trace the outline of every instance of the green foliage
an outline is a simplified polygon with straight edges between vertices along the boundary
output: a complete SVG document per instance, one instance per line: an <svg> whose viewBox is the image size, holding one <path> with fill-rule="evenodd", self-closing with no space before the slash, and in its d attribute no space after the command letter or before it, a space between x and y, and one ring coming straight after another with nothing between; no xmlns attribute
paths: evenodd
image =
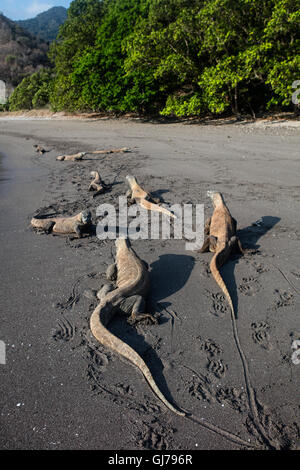
<svg viewBox="0 0 300 470"><path fill-rule="evenodd" d="M102 18L102 2L99 0L75 0L69 5L67 21L60 27L57 40L51 43L49 57L55 63L56 77L50 100L54 110L68 109L69 110L81 108L80 93L71 76L74 67L74 63L80 58L84 50L94 45L96 37L97 30Z"/></svg>
<svg viewBox="0 0 300 470"><path fill-rule="evenodd" d="M151 68L154 77L161 82L161 87L167 95L166 104L161 113L165 115L174 114L179 116L200 114L209 112L219 114L229 109L236 113L240 111L247 112L276 105L291 106L291 85L299 72L299 40L297 40L297 27L299 30L299 11L293 0L210 0L206 1L164 0L152 0L150 4L149 15L146 21L142 21L132 36L128 46L130 52L126 64L127 70Z"/></svg>
<svg viewBox="0 0 300 470"><path fill-rule="evenodd" d="M132 30L137 20L144 12L144 0L110 0L103 3L103 19L98 29L95 44L91 47L86 48L82 55L74 61L72 77L73 84L80 89L80 95L86 107L93 109L100 109L116 111L137 110L145 109L146 105L152 96L155 87L153 77L145 75L137 76L134 72L126 74L124 68L124 61L127 53L122 46L124 40Z"/></svg>
<svg viewBox="0 0 300 470"><path fill-rule="evenodd" d="M69 7L67 20L61 28L56 42L52 44L50 54L55 66L55 78L51 94L51 103L54 109L89 110L155 112L163 115L194 116L210 113L217 115L228 112L245 113L277 109L291 108L292 84L299 77L299 33L300 13L295 0L74 0Z"/></svg>
<svg viewBox="0 0 300 470"><path fill-rule="evenodd" d="M16 88L10 97L8 102L9 110L13 111L26 109L39 108L43 107L49 103L49 98L53 84L53 79L50 71L46 70L42 70L24 78L20 84Z"/></svg>

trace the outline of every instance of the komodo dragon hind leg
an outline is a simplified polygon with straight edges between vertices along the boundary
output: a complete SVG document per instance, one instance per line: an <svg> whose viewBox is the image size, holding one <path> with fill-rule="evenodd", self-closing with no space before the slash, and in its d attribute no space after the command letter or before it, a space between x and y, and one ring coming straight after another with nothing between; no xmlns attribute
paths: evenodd
<svg viewBox="0 0 300 470"><path fill-rule="evenodd" d="M134 295L123 300L120 306L121 311L130 315L128 322L132 325L141 321L148 320L146 321L152 323L157 323L157 319L153 315L148 313L144 313L145 311L145 300L142 296L138 295Z"/></svg>
<svg viewBox="0 0 300 470"><path fill-rule="evenodd" d="M210 235L208 238L209 238L209 244L210 250L211 252L215 252L217 248L217 238L213 236Z"/></svg>
<svg viewBox="0 0 300 470"><path fill-rule="evenodd" d="M111 283L105 283L97 293L96 295L97 297L100 301L110 292L115 289L115 286Z"/></svg>
<svg viewBox="0 0 300 470"><path fill-rule="evenodd" d="M38 231L42 231L48 234L52 232L53 226L54 228L55 222L50 220L46 223L45 223L44 227L40 229L38 229Z"/></svg>
<svg viewBox="0 0 300 470"><path fill-rule="evenodd" d="M236 242L235 247L236 251L243 255L245 254L245 251L243 247L242 246L240 239L237 236L236 238Z"/></svg>
<svg viewBox="0 0 300 470"><path fill-rule="evenodd" d="M239 253L243 255L245 254L245 252L242 246L241 242L237 236L232 236L229 242L230 248L231 246L232 251Z"/></svg>
<svg viewBox="0 0 300 470"><path fill-rule="evenodd" d="M210 241L209 234L210 230L211 216L210 218L206 220L204 228L204 242L201 248L198 250L197 251L201 253L208 252L209 250L210 245Z"/></svg>
<svg viewBox="0 0 300 470"><path fill-rule="evenodd" d="M83 227L85 227L80 223L79 222L74 224L74 230L76 233L78 238L82 238L83 231Z"/></svg>
<svg viewBox="0 0 300 470"><path fill-rule="evenodd" d="M163 201L160 200L162 199L158 197L153 197L151 194L150 202L153 202L155 204L159 204Z"/></svg>
<svg viewBox="0 0 300 470"><path fill-rule="evenodd" d="M110 265L109 265L106 272L106 276L107 280L112 281L116 281L117 277L117 265L118 264L114 263Z"/></svg>

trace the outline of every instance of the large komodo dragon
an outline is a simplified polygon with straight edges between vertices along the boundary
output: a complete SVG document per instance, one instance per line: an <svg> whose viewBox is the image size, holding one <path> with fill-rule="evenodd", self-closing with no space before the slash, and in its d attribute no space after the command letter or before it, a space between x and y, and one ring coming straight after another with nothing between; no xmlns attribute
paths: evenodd
<svg viewBox="0 0 300 470"><path fill-rule="evenodd" d="M145 302L145 298L149 292L150 284L148 269L145 262L140 259L131 247L129 239L116 239L116 262L107 269L107 278L110 280L116 280L116 288L111 284L107 284L98 292L97 296L100 302L92 314L90 321L90 327L93 334L98 341L123 356L139 368L145 377L153 391L168 408L177 414L185 417L185 413L178 410L170 403L166 399L157 386L148 367L141 357L131 347L115 336L106 328L109 322L115 314L117 310L130 315L129 321L134 322L147 318L155 322L155 318L150 314L144 313Z"/></svg>
<svg viewBox="0 0 300 470"><path fill-rule="evenodd" d="M115 336L107 329L107 325L113 317L117 310L130 315L130 321L135 322L147 318L153 319L152 315L144 313L145 299L150 287L149 275L146 263L139 258L131 247L130 242L126 239L116 239L116 262L110 266L107 271L107 278L110 280L115 280L115 286L112 284L107 284L101 288L97 295L100 302L93 312L90 321L90 327L93 335L100 343L116 352L120 355L124 357L140 369L152 389L156 395L165 405L169 409L176 414L191 420L212 431L217 433L230 440L246 447L253 447L253 445L233 434L208 422L202 418L199 420L190 413L175 408L166 398L161 392L156 384L148 367L142 358L131 347Z"/></svg>
<svg viewBox="0 0 300 470"><path fill-rule="evenodd" d="M168 215L173 218L177 217L171 212L157 204L160 202L160 198L155 198L148 192L142 189L137 182L136 178L131 175L126 175L126 179L130 187L126 194L129 204L131 204L135 202L140 205L147 210L160 212Z"/></svg>
<svg viewBox="0 0 300 470"><path fill-rule="evenodd" d="M57 217L53 218L35 217L31 219L31 225L38 230L50 233L50 232L60 234L77 234L78 238L81 238L84 230L86 228L91 224L91 211L85 210L72 217Z"/></svg>
<svg viewBox="0 0 300 470"><path fill-rule="evenodd" d="M203 246L199 251L202 252L210 251L214 253L210 266L212 274L217 283L225 295L230 306L232 324L234 339L242 362L249 406L253 422L263 439L269 448L276 449L281 448L276 439L271 438L261 422L254 390L251 383L249 370L247 360L242 348L239 338L236 322L235 313L232 300L227 288L220 274L219 269L228 259L233 251L237 251L244 255L244 251L240 241L236 235L237 222L231 215L224 201L222 194L215 191L208 191L207 194L213 200L214 210L212 216L207 221L205 225L205 238Z"/></svg>
<svg viewBox="0 0 300 470"><path fill-rule="evenodd" d="M205 228L205 238L204 243L199 252L205 252L210 251L214 253L213 257L210 264L210 269L215 280L223 292L229 304L233 314L234 314L234 309L231 297L225 284L220 274L219 269L229 258L231 253L234 251L238 251L243 254L244 252L240 241L236 235L237 221L231 216L230 212L225 203L221 193L213 191L208 191L207 194L213 200L214 210L212 216L206 221Z"/></svg>
<svg viewBox="0 0 300 470"><path fill-rule="evenodd" d="M83 159L84 155L86 155L86 152L80 152L76 154L66 155L60 155L56 157L56 160L63 161L78 161Z"/></svg>

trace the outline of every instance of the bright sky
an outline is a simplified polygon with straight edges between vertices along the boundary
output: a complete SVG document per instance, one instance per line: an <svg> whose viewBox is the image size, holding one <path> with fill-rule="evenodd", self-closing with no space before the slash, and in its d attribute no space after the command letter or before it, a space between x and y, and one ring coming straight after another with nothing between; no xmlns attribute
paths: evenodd
<svg viewBox="0 0 300 470"><path fill-rule="evenodd" d="M38 14L49 9L54 6L63 6L68 8L72 0L0 0L0 11L7 17L13 20L18 20L32 18Z"/></svg>

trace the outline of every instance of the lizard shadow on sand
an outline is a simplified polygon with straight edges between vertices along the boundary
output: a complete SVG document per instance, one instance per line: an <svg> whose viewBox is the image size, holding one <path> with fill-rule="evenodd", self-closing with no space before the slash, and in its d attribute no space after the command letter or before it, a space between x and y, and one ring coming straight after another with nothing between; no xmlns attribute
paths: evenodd
<svg viewBox="0 0 300 470"><path fill-rule="evenodd" d="M160 301L180 290L186 283L193 269L196 260L191 256L178 254L165 254L158 257L160 258L151 264L150 279L151 277L151 300L153 305L157 304ZM163 304L167 306L171 304L167 302Z"/></svg>
<svg viewBox="0 0 300 470"><path fill-rule="evenodd" d="M151 289L149 303L156 305L161 300L180 290L186 283L194 266L195 261L193 257L187 255L167 254L159 256L159 259L151 264L150 279L151 277ZM127 324L125 319L117 315L116 321L112 321L109 327L110 331L128 344L134 349L143 357L149 368L157 385L166 398L172 403L175 403L169 391L163 372L164 367L156 351L147 343L142 335L138 333L137 329ZM151 328L152 333L156 327L159 336L159 325L170 319L160 320L159 324ZM158 306L163 308L171 304L167 302ZM150 327L143 326L144 331Z"/></svg>
<svg viewBox="0 0 300 470"><path fill-rule="evenodd" d="M237 234L241 241L244 248L249 249L258 249L260 245L257 245L258 240L263 236L270 230L281 220L279 217L267 216L263 216L259 221L255 222L251 225L237 231Z"/></svg>
<svg viewBox="0 0 300 470"><path fill-rule="evenodd" d="M160 190L151 191L151 195L154 197L162 199L161 200L161 202L164 202L162 195L165 193L169 192L169 190L167 189L158 189Z"/></svg>
<svg viewBox="0 0 300 470"><path fill-rule="evenodd" d="M280 220L280 218L271 216L264 216L257 222L255 222L251 225L237 231L237 235L241 242L244 249L255 252L261 246L257 244L259 239L275 226ZM226 284L231 296L235 311L238 312L238 302L237 287L234 274L235 266L238 263L241 256L240 254L233 254L231 259L221 268L221 274ZM236 312L236 318L238 315Z"/></svg>

